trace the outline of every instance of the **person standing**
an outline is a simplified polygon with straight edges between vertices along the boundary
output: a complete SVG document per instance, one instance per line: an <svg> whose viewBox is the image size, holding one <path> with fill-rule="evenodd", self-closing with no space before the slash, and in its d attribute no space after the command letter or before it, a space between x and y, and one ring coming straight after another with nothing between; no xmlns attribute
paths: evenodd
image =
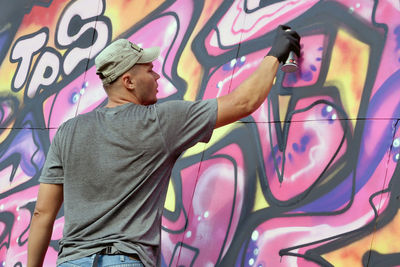
<svg viewBox="0 0 400 267"><path fill-rule="evenodd" d="M63 202L64 204L65 225L57 262L57 266L104 266L112 264L127 264L123 266L160 266L161 219L170 175L175 162L184 151L199 142L208 142L214 129L234 122L251 114L264 102L270 91L280 63L285 61L290 51L300 55L300 36L288 27L282 25L277 28L273 46L255 71L237 88L229 94L214 99L195 101L175 100L157 104L157 81L160 77L153 69L153 61L159 57L159 48L141 48L125 39L120 39L111 43L95 59L97 71L108 97L106 106L68 120L60 126L52 142L39 180L40 184L36 206L31 223L28 244L28 267L41 266L50 241L54 221Z"/></svg>

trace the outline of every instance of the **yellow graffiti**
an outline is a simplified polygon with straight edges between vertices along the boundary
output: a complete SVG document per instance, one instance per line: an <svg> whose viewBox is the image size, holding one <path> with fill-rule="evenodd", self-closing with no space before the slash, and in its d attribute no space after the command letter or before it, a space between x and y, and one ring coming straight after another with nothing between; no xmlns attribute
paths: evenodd
<svg viewBox="0 0 400 267"><path fill-rule="evenodd" d="M350 34L343 30L339 30L335 42L332 52L331 60L325 84L327 86L335 86L338 88L344 108L349 118L357 118L361 99L366 79L368 67L368 63L370 51L370 47ZM352 121L354 128L356 121Z"/></svg>
<svg viewBox="0 0 400 267"><path fill-rule="evenodd" d="M254 201L254 205L252 211L254 212L269 207L269 205L264 196L261 186L258 172L257 171L256 184L256 191Z"/></svg>

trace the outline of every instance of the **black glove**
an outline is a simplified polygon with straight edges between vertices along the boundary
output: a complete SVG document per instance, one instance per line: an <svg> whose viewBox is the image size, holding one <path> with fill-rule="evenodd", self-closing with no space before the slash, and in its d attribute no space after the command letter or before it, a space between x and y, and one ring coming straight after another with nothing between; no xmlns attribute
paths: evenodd
<svg viewBox="0 0 400 267"><path fill-rule="evenodd" d="M281 62L285 62L288 56L290 51L293 51L299 58L300 54L300 36L293 30L289 27L284 25L280 25L277 29L275 38L272 47L266 56L273 56L277 58Z"/></svg>

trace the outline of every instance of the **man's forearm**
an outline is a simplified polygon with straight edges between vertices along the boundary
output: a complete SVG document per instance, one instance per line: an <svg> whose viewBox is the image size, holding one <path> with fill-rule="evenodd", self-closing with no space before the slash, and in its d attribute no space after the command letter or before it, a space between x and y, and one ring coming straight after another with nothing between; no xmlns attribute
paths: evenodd
<svg viewBox="0 0 400 267"><path fill-rule="evenodd" d="M273 84L273 82L279 66L279 62L276 57L268 56L263 59L258 68L233 92L237 94L236 97L242 101L247 105L249 114L253 113L265 100L269 93Z"/></svg>
<svg viewBox="0 0 400 267"><path fill-rule="evenodd" d="M40 183L37 201L31 223L28 241L28 267L35 267L42 266L47 249L51 238L54 222L63 201L63 184L48 184Z"/></svg>
<svg viewBox="0 0 400 267"><path fill-rule="evenodd" d="M34 215L32 219L30 229L28 241L28 262L27 267L39 267L43 265L44 258L48 248L50 242L54 220L48 216L42 215Z"/></svg>

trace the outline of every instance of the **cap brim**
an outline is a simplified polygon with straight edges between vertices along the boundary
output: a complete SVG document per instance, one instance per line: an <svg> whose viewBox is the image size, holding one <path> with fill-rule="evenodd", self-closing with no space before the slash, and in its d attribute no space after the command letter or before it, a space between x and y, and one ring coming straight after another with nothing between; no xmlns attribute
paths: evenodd
<svg viewBox="0 0 400 267"><path fill-rule="evenodd" d="M149 63L155 60L159 57L160 53L160 48L158 47L151 47L149 48L143 49L143 54L137 62L138 63Z"/></svg>

